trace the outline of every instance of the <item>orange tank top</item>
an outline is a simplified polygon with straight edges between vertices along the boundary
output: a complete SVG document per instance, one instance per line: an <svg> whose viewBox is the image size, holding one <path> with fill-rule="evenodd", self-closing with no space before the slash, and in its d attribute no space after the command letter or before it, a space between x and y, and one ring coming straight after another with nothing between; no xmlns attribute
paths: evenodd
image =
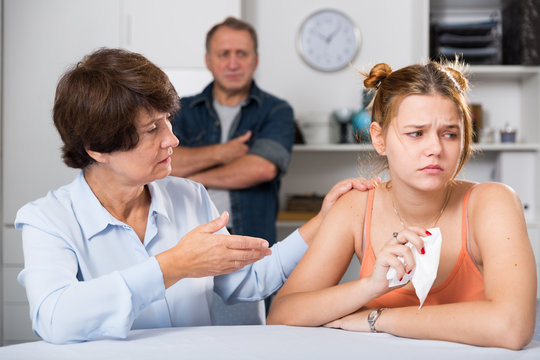
<svg viewBox="0 0 540 360"><path fill-rule="evenodd" d="M462 243L460 252L456 263L450 273L444 281L431 289L423 305L430 305L461 302L468 301L481 300L485 299L483 276L478 269L468 250L467 217L467 204L470 193L473 187L469 188L464 197L462 207L462 229L461 233ZM413 289L400 288L389 292L367 303L365 306L371 308L419 306L419 301ZM364 240L365 248L360 271L360 278L369 277L372 273L376 258L372 248L370 239L371 217L373 208L374 190L370 190L369 193L366 211L364 229Z"/></svg>

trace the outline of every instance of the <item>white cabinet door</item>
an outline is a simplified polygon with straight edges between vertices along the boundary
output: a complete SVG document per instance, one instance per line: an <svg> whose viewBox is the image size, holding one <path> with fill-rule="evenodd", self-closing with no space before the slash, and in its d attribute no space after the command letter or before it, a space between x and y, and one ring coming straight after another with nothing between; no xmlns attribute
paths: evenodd
<svg viewBox="0 0 540 360"><path fill-rule="evenodd" d="M45 195L48 190L56 188L70 181L77 172L63 165L60 152L61 142L53 125L51 115L55 89L59 77L69 65L78 61L84 55L100 47L123 47L142 53L170 74L174 82L183 84L183 93L197 90L210 79L204 64L204 39L209 28L229 15L240 17L242 0L158 0L154 1L140 0L4 0L4 38L3 61L4 65L3 94L3 153L4 223L12 223L18 208L29 201Z"/></svg>
<svg viewBox="0 0 540 360"><path fill-rule="evenodd" d="M56 85L59 77L68 66L79 61L82 56L97 48L105 46L119 47L119 36L120 1L106 0L47 0L4 0L3 101L3 190L4 223L13 223L17 209L27 202L45 195L47 191L71 181L76 172L66 167L61 160L60 140L54 127L51 114Z"/></svg>
<svg viewBox="0 0 540 360"><path fill-rule="evenodd" d="M122 5L122 46L130 50L142 53L159 66L165 68L204 68L205 39L207 31L215 24L224 20L226 16L241 17L241 0L157 0L153 1L141 0L123 0Z"/></svg>
<svg viewBox="0 0 540 360"><path fill-rule="evenodd" d="M79 172L64 165L61 158L61 141L54 127L51 115L56 85L61 74L85 55L100 47L123 47L142 53L162 67L168 67L176 80L188 91L209 80L204 64L204 41L207 30L228 15L240 16L241 0L160 0L156 1L138 0L3 0L3 7L3 89L2 176L4 221L3 262L4 298L0 313L3 325L3 343L10 343L36 339L31 330L27 304L22 289L14 280L22 264L19 234L8 224L13 224L17 210L26 203L43 196L50 190L70 182ZM185 83L193 83L191 87L185 87Z"/></svg>
<svg viewBox="0 0 540 360"><path fill-rule="evenodd" d="M61 143L53 124L51 115L56 85L59 77L69 66L80 60L82 56L99 47L118 47L120 43L120 0L47 0L3 0L3 7L3 89L2 176L4 217L3 256L3 305L0 309L3 331L3 344L8 344L38 339L32 332L26 298L24 290L16 281L16 276L22 267L22 258L20 236L13 228L4 226L13 223L17 210L24 204L44 195L50 190L69 182L74 178L76 171L68 168L62 162L60 149Z"/></svg>

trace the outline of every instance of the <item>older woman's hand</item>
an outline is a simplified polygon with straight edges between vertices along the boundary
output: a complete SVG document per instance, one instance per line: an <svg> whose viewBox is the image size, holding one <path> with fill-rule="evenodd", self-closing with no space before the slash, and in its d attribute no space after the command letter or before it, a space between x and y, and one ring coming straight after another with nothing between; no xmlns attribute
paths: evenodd
<svg viewBox="0 0 540 360"><path fill-rule="evenodd" d="M228 235L214 233L226 226L229 216L225 211L221 216L210 222L199 226L191 231L182 238L175 247L156 256L163 273L165 287L167 288L183 278L193 278L219 275L232 272L257 261L271 254L268 242L264 239L246 236Z"/></svg>
<svg viewBox="0 0 540 360"><path fill-rule="evenodd" d="M374 188L381 182L380 178L369 179L357 178L348 178L336 183L327 194L324 199L321 209L317 215L299 229L300 233L308 245L310 243L319 227L322 220L331 208L341 196L353 189L361 191L366 191Z"/></svg>
<svg viewBox="0 0 540 360"><path fill-rule="evenodd" d="M335 184L327 194L324 199L319 213L323 218L330 209L340 197L349 191L355 189L361 191L366 191L374 188L381 182L380 178L369 179L357 178L349 178L341 181Z"/></svg>

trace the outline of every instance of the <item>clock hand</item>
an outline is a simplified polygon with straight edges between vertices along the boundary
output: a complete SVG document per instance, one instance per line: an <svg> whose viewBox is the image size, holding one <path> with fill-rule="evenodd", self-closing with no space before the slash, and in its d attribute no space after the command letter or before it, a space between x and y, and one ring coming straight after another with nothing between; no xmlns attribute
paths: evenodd
<svg viewBox="0 0 540 360"><path fill-rule="evenodd" d="M327 37L324 35L319 31L315 29L314 29L310 32L314 33L317 37L326 42L327 42Z"/></svg>
<svg viewBox="0 0 540 360"><path fill-rule="evenodd" d="M329 35L326 39L326 42L329 43L330 43L333 38L339 31L341 27L341 23L340 25L339 23L335 30L331 33Z"/></svg>

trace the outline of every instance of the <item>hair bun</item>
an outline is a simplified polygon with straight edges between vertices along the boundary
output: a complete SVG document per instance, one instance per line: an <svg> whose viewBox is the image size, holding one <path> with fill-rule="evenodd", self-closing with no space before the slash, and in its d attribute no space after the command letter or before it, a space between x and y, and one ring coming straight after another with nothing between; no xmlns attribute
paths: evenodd
<svg viewBox="0 0 540 360"><path fill-rule="evenodd" d="M388 64L384 63L379 63L372 68L364 81L364 87L374 89L372 88L378 89L383 80L387 77L392 73L392 68Z"/></svg>

